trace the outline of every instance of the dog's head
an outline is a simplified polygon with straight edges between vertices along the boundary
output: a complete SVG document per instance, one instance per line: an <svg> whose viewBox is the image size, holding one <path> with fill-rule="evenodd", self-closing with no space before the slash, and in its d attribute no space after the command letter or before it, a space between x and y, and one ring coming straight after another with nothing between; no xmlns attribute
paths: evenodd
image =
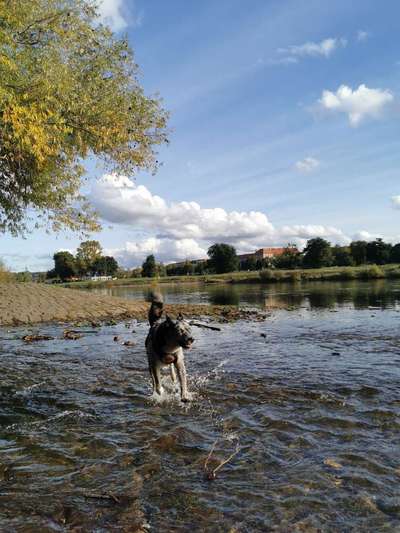
<svg viewBox="0 0 400 533"><path fill-rule="evenodd" d="M184 319L180 312L176 320L171 319L168 315L166 318L166 322L168 330L168 336L173 339L176 343L184 349L189 349L192 345L194 341L189 323Z"/></svg>

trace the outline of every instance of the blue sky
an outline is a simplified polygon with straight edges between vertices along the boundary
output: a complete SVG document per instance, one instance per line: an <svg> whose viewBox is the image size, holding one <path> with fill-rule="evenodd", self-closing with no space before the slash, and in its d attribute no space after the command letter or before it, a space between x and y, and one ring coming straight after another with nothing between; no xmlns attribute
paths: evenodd
<svg viewBox="0 0 400 533"><path fill-rule="evenodd" d="M264 245L280 245L295 241L301 247L309 237L320 235L333 242L345 243L359 237L370 239L378 235L393 241L400 241L400 179L400 50L398 32L400 4L395 0L382 3L366 0L345 1L227 0L194 2L153 0L102 0L102 14L116 32L127 33L140 67L142 85L148 95L159 91L170 114L171 143L159 153L163 165L155 176L143 173L126 177L104 177L88 193L103 217L105 230L93 236L125 266L136 266L152 251L163 262L203 256L208 246L217 241L231 242L243 253ZM12 269L46 269L52 267L51 255L62 248L74 251L80 240L67 233L55 237L38 231L24 238L0 237L0 255ZM89 163L89 174L93 179L101 176L101 172Z"/></svg>

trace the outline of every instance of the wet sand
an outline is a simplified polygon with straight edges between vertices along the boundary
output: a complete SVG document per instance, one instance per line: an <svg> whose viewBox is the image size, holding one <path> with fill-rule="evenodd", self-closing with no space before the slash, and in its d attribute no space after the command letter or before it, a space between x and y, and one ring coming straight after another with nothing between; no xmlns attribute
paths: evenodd
<svg viewBox="0 0 400 533"><path fill-rule="evenodd" d="M70 322L82 320L98 320L132 318L145 319L149 308L149 303L144 301L137 301L108 296L99 296L83 291L32 283L6 283L0 285L0 326L32 324L43 322ZM166 306L166 311L174 315L180 312L189 316L198 316L205 315L229 319L242 318L244 312L230 307L202 305L193 305L177 304Z"/></svg>

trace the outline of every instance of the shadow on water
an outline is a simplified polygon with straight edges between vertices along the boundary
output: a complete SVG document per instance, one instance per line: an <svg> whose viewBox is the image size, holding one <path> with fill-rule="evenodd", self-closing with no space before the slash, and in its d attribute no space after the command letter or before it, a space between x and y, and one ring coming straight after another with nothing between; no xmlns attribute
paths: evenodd
<svg viewBox="0 0 400 533"><path fill-rule="evenodd" d="M74 341L62 338L62 326L42 326L39 331L53 336L54 340L25 344L21 336L40 328L0 329L1 382L0 387L0 531L149 531L206 532L323 531L358 532L397 531L400 527L400 428L398 383L400 378L399 284L368 283L324 284L323 292L316 286L240 286L176 288L162 287L167 301L235 303L277 308L264 323L242 322L221 325L222 331L195 329L196 345L186 356L193 403L182 405L166 373L164 383L169 395L160 403L152 399L144 349L147 324L133 322L98 328L82 327L83 337ZM239 442L239 453L219 471L215 481L204 480L204 461L215 442L212 468L228 457ZM135 346L123 346L124 340L134 340ZM136 297L143 298L143 290L136 291Z"/></svg>

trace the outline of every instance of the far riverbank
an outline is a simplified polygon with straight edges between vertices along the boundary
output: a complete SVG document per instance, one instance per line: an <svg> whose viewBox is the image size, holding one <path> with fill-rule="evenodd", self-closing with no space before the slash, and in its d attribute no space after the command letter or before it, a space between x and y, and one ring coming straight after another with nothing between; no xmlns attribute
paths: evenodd
<svg viewBox="0 0 400 533"><path fill-rule="evenodd" d="M238 284L261 283L265 284L283 282L295 283L313 281L341 281L383 279L395 279L400 278L400 264L388 264L379 266L375 265L368 265L345 267L330 267L314 269L295 269L291 270L269 269L258 271L244 271L219 274L195 275L169 276L150 278L143 277L129 278L124 278L106 281L83 281L63 283L61 287L84 289L120 286L141 285L150 286L154 284L211 283L227 283Z"/></svg>

